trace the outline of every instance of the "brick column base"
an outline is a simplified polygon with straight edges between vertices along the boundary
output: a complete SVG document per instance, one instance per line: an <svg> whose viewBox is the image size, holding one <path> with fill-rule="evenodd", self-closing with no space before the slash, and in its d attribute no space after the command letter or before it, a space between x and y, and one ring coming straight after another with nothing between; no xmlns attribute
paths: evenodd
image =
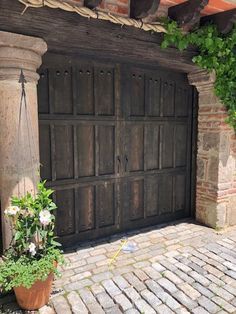
<svg viewBox="0 0 236 314"><path fill-rule="evenodd" d="M225 121L227 117L227 113L224 106L220 103L219 99L215 96L214 89L215 76L213 73L209 74L202 70L189 74L189 81L191 85L195 85L199 93L198 133L197 170L196 199L196 219L203 224L219 229L232 225L236 225L236 137L234 131Z"/></svg>

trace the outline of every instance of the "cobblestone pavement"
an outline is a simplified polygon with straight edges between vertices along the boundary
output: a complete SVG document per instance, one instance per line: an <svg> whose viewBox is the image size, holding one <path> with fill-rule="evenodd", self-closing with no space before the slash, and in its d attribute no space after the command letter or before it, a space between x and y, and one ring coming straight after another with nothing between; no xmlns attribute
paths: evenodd
<svg viewBox="0 0 236 314"><path fill-rule="evenodd" d="M91 313L99 314L106 313L115 314L122 313L131 314L140 313L151 314L155 313L166 314L174 313L179 314L191 313L195 314L218 313L216 314L236 313L236 227L231 228L226 232L219 233L212 229L198 225L191 221L182 221L175 224L159 226L127 234L129 241L136 241L138 248L137 252L125 254L121 251L112 267L108 266L110 259L121 246L121 236L107 239L102 243L94 242L78 249L74 252L65 255L69 264L62 268L63 277L55 281L53 294L50 300L51 307L45 307L40 310L40 314L50 314L54 313L63 314L77 313L82 314ZM15 309L15 303L9 303L11 299L2 307L6 310L10 308Z"/></svg>

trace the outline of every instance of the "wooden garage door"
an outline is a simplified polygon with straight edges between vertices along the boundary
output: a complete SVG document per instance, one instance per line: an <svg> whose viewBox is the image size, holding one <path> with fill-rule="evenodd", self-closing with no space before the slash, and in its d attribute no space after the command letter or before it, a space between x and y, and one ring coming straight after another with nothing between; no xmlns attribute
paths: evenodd
<svg viewBox="0 0 236 314"><path fill-rule="evenodd" d="M54 197L58 206L57 217L57 232L64 246L71 246L85 240L92 239L128 229L188 216L190 208L191 174L192 95L192 88L188 85L185 75L166 71L153 67L106 62L52 55L48 55L40 71L40 79L38 87L39 105L41 175L56 192Z"/></svg>

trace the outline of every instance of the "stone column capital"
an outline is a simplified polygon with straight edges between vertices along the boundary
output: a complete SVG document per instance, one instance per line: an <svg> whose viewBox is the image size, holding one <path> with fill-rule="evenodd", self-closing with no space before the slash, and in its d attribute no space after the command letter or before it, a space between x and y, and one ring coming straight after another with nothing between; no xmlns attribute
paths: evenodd
<svg viewBox="0 0 236 314"><path fill-rule="evenodd" d="M216 77L214 72L208 72L205 70L197 70L199 71L195 71L188 74L188 78L190 85L192 85L196 86L196 87L199 92L203 92L212 91L212 89L213 89Z"/></svg>
<svg viewBox="0 0 236 314"><path fill-rule="evenodd" d="M21 69L23 70L27 82L35 82L40 78L36 71L42 63L42 56L47 50L47 44L43 39L39 38L31 37L23 35L0 31L0 81L18 81Z"/></svg>

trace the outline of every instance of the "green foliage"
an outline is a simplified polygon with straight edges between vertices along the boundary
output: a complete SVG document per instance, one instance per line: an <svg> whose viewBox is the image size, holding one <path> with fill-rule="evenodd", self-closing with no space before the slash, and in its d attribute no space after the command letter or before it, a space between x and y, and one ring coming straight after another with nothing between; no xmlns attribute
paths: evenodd
<svg viewBox="0 0 236 314"><path fill-rule="evenodd" d="M236 25L229 34L223 35L218 32L215 25L211 25L205 26L185 34L181 31L176 22L172 21L168 21L166 24L167 33L164 35L164 39L162 43L162 47L165 48L172 45L176 47L181 51L192 45L198 47L198 55L193 58L193 62L202 68L211 71L215 71L216 76L215 87L215 93L226 107L228 113L228 117L227 121L234 129L236 132Z"/></svg>
<svg viewBox="0 0 236 314"><path fill-rule="evenodd" d="M29 256L23 255L15 259L11 256L7 256L4 258L4 262L0 263L0 283L2 288L6 291L10 291L13 287L23 286L29 288L38 280L46 280L49 274L53 272L57 275L59 274L55 265L55 261L59 262L63 262L62 257L60 250L56 249L48 249L47 253L39 259L33 258Z"/></svg>
<svg viewBox="0 0 236 314"><path fill-rule="evenodd" d="M13 231L13 236L10 247L5 253L4 260L0 265L0 286L7 291L12 289L13 287L22 285L28 288L38 279L46 279L47 275L52 271L56 272L55 262L63 262L61 251L57 248L61 245L56 240L54 233L55 223L55 217L54 213L56 206L51 198L53 191L45 187L45 181L38 184L38 191L36 197L28 193L22 197L12 197L10 206L5 210L5 214L11 222Z"/></svg>

